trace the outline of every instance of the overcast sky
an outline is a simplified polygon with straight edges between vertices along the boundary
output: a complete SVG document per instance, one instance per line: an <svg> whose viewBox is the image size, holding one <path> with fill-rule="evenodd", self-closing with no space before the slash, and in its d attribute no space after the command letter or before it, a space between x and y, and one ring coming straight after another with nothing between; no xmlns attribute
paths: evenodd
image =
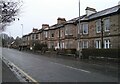
<svg viewBox="0 0 120 84"><path fill-rule="evenodd" d="M24 3L22 8L21 9L20 15L18 17L21 19L18 21L16 21L9 26L7 27L6 32L7 34L13 36L15 39L17 36L21 37L22 35L22 28L21 24L23 24L23 35L30 33L32 31L33 27L36 28L40 29L42 24L49 24L50 26L56 24L57 22L57 18L59 17L66 18L66 20L70 20L71 19L79 16L79 8L78 4L79 0L23 0ZM85 13L85 9L87 6L90 7L94 8L98 11L100 11L104 9L112 7L117 5L120 0L82 0L80 1L81 3L81 15L84 15Z"/></svg>

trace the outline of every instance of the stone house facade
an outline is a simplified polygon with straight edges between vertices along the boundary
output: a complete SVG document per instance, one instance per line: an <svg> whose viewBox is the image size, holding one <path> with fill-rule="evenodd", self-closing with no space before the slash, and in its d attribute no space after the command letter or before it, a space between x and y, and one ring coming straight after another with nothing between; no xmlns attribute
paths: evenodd
<svg viewBox="0 0 120 84"><path fill-rule="evenodd" d="M49 49L72 49L81 50L84 48L91 48L89 49L96 48L120 48L120 23L119 25L120 19L120 5L119 5L112 7L98 12L93 8L87 7L86 10L86 14L82 16L80 16L80 27L79 24L79 17L71 19L71 20L66 21L65 18L59 18L57 19L57 23L51 26L50 26L47 24L43 24L41 29L33 29L33 31L27 35L24 35L23 38L24 42L24 46L28 46L29 48L33 46L35 41L36 41L39 43L45 43L47 44Z"/></svg>
<svg viewBox="0 0 120 84"><path fill-rule="evenodd" d="M78 48L76 49L80 50L78 49L88 48L92 49L93 48L99 48L99 49L103 48L107 49L108 48L119 48L120 44L120 32L119 19L118 19L120 16L120 7L119 5L111 8L110 8L97 12L93 13L88 16L87 15L86 13L86 17L85 15L84 19L82 19L80 23L81 23L81 26L79 30L82 32L78 32L77 40L78 44ZM90 9L89 11L91 11Z"/></svg>

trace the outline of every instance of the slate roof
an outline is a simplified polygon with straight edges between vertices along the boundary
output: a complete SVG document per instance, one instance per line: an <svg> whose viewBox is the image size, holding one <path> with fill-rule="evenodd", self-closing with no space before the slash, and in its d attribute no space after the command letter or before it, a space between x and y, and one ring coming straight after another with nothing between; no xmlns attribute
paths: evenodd
<svg viewBox="0 0 120 84"><path fill-rule="evenodd" d="M87 21L93 19L104 16L115 13L120 12L120 5L119 5L109 8L106 9L95 13L90 15L89 16L85 15L80 16L80 18L81 20L79 21ZM55 24L51 26L50 27L49 29L45 29L46 30L59 28L67 24L71 24L77 22L78 22L79 18L79 17L75 17L77 18L74 18L65 22L66 23L60 24ZM37 33L42 32L44 29L40 29ZM33 32L32 32L27 35L33 34Z"/></svg>
<svg viewBox="0 0 120 84"><path fill-rule="evenodd" d="M88 19L91 19L103 16L107 15L118 12L119 8L120 10L120 5L118 5L113 7L100 11L95 13L89 16L88 15Z"/></svg>

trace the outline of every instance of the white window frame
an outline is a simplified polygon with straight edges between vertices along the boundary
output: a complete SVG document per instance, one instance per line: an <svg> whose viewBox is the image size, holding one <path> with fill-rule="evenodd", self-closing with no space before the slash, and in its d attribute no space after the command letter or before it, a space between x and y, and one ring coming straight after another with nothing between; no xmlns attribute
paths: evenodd
<svg viewBox="0 0 120 84"><path fill-rule="evenodd" d="M80 33L81 35L82 29L83 23L82 25L81 23L79 28L79 24L77 24L78 30L77 30L79 35Z"/></svg>
<svg viewBox="0 0 120 84"><path fill-rule="evenodd" d="M83 48L88 48L88 41L83 41L83 46L82 44Z"/></svg>
<svg viewBox="0 0 120 84"><path fill-rule="evenodd" d="M78 47L77 45L77 50L81 50L80 49L79 45L80 47L80 42L78 41L77 43Z"/></svg>
<svg viewBox="0 0 120 84"><path fill-rule="evenodd" d="M58 38L59 36L59 31L60 30L56 31L56 34Z"/></svg>
<svg viewBox="0 0 120 84"><path fill-rule="evenodd" d="M101 33L101 20L100 19L96 21L96 31L97 33Z"/></svg>
<svg viewBox="0 0 120 84"><path fill-rule="evenodd" d="M60 37L63 37L63 32L64 31L60 30Z"/></svg>
<svg viewBox="0 0 120 84"><path fill-rule="evenodd" d="M105 32L111 31L110 30L110 20L111 19L108 18L104 19L104 28Z"/></svg>
<svg viewBox="0 0 120 84"><path fill-rule="evenodd" d="M65 35L69 35L68 28L68 26L66 26L65 29Z"/></svg>
<svg viewBox="0 0 120 84"><path fill-rule="evenodd" d="M45 31L45 36L47 39L48 35L48 31Z"/></svg>
<svg viewBox="0 0 120 84"><path fill-rule="evenodd" d="M97 49L101 49L101 40L96 40L95 42L95 46Z"/></svg>
<svg viewBox="0 0 120 84"><path fill-rule="evenodd" d="M105 39L104 42L104 47L105 49L109 49L110 47L110 39Z"/></svg>
<svg viewBox="0 0 120 84"><path fill-rule="evenodd" d="M72 29L71 31L72 28L70 24L68 27L68 24L65 28L65 35L72 35Z"/></svg>
<svg viewBox="0 0 120 84"><path fill-rule="evenodd" d="M82 27L84 28L82 28L83 30L83 34L89 34L88 33L88 23L84 23ZM84 30L86 30L87 28L87 32L85 33Z"/></svg>
<svg viewBox="0 0 120 84"><path fill-rule="evenodd" d="M63 44L63 48L65 48L65 43L63 41L62 46Z"/></svg>

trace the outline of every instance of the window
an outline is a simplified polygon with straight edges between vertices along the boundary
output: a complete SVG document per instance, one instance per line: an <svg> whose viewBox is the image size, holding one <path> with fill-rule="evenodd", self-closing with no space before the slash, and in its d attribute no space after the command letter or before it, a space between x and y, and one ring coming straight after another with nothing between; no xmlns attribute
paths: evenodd
<svg viewBox="0 0 120 84"><path fill-rule="evenodd" d="M109 19L105 19L104 22L104 27L105 31L110 31L110 20Z"/></svg>
<svg viewBox="0 0 120 84"><path fill-rule="evenodd" d="M61 33L63 33L62 30L58 30L57 35L59 38L59 33L61 38L63 34Z"/></svg>
<svg viewBox="0 0 120 84"><path fill-rule="evenodd" d="M97 20L99 21L96 21L96 32L99 33L101 32L101 20Z"/></svg>
<svg viewBox="0 0 120 84"><path fill-rule="evenodd" d="M54 42L50 42L49 48L52 48L53 50L54 46Z"/></svg>
<svg viewBox="0 0 120 84"><path fill-rule="evenodd" d="M45 36L47 39L48 35L48 32L46 30L45 32Z"/></svg>
<svg viewBox="0 0 120 84"><path fill-rule="evenodd" d="M59 37L59 29L56 33L57 37Z"/></svg>
<svg viewBox="0 0 120 84"><path fill-rule="evenodd" d="M105 49L110 48L110 40L104 40L104 47Z"/></svg>
<svg viewBox="0 0 120 84"><path fill-rule="evenodd" d="M79 24L77 25L78 27L78 34L82 33L82 29L81 28L83 27L83 23L82 25L81 23L79 28Z"/></svg>
<svg viewBox="0 0 120 84"><path fill-rule="evenodd" d="M72 48L73 41L68 40L68 41L65 42L65 48L68 48L66 49L71 48Z"/></svg>
<svg viewBox="0 0 120 84"><path fill-rule="evenodd" d="M32 40L34 40L34 34L32 34Z"/></svg>
<svg viewBox="0 0 120 84"><path fill-rule="evenodd" d="M51 37L54 37L54 33L53 34L52 32Z"/></svg>
<svg viewBox="0 0 120 84"><path fill-rule="evenodd" d="M60 37L64 36L63 35L63 31L61 29L60 33Z"/></svg>
<svg viewBox="0 0 120 84"><path fill-rule="evenodd" d="M95 44L96 48L100 49L101 47L101 41L100 40L96 40Z"/></svg>
<svg viewBox="0 0 120 84"><path fill-rule="evenodd" d="M62 44L63 47L61 48L65 48L64 41Z"/></svg>
<svg viewBox="0 0 120 84"><path fill-rule="evenodd" d="M65 29L65 35L69 35L69 30L67 26Z"/></svg>
<svg viewBox="0 0 120 84"><path fill-rule="evenodd" d="M88 24L83 24L83 34L88 34Z"/></svg>
<svg viewBox="0 0 120 84"><path fill-rule="evenodd" d="M72 35L72 33L71 24L70 26L66 26L65 29L65 35Z"/></svg>
<svg viewBox="0 0 120 84"><path fill-rule="evenodd" d="M39 33L39 35L39 40L41 37Z"/></svg>
<svg viewBox="0 0 120 84"><path fill-rule="evenodd" d="M62 42L60 42L60 47L62 50Z"/></svg>
<svg viewBox="0 0 120 84"><path fill-rule="evenodd" d="M83 41L83 48L88 48L88 41Z"/></svg>
<svg viewBox="0 0 120 84"><path fill-rule="evenodd" d="M78 50L80 50L81 46L81 42L79 40L77 45L78 45L77 51Z"/></svg>
<svg viewBox="0 0 120 84"><path fill-rule="evenodd" d="M36 39L38 39L38 34L36 34Z"/></svg>

